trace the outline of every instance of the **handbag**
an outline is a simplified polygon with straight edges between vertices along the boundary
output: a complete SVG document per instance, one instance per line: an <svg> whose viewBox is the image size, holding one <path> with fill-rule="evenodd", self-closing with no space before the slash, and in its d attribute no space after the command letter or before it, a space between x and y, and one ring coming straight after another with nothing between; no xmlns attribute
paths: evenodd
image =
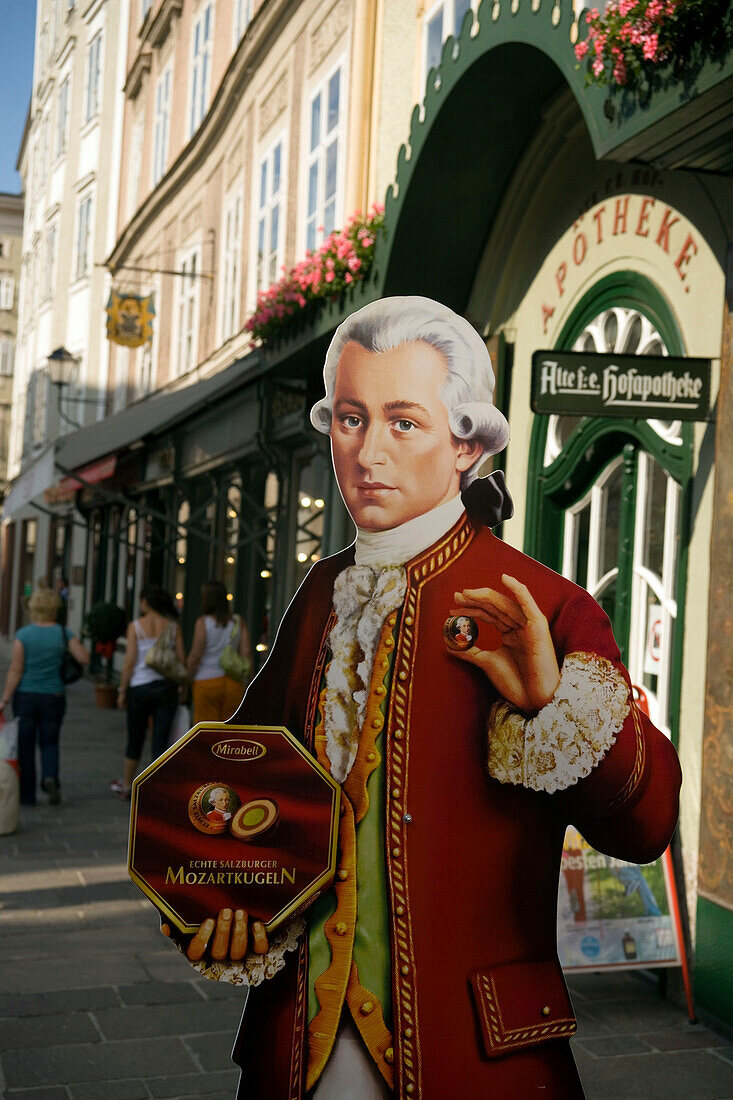
<svg viewBox="0 0 733 1100"><path fill-rule="evenodd" d="M60 676L64 685L72 684L81 678L83 674L83 668L81 664L71 653L68 647L68 641L63 627L61 627L64 647L61 657Z"/></svg>
<svg viewBox="0 0 733 1100"><path fill-rule="evenodd" d="M188 678L187 670L179 659L172 645L173 633L175 628L173 622L169 623L145 656L145 664L165 678L179 684L187 683Z"/></svg>
<svg viewBox="0 0 733 1100"><path fill-rule="evenodd" d="M239 683L247 683L251 675L252 669L252 662L250 658L242 656L233 643L240 625L239 616L234 615L230 639L220 655L219 664L224 674Z"/></svg>

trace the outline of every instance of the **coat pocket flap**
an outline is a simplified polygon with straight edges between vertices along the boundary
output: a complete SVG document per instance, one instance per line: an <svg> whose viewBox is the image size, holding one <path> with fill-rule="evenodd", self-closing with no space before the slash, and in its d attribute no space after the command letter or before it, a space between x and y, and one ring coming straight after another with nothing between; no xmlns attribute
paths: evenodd
<svg viewBox="0 0 733 1100"><path fill-rule="evenodd" d="M577 1026L569 996L559 964L553 961L530 961L512 963L478 969L469 976L484 1044L485 1054L489 1057L496 1057L549 1040L571 1037Z"/></svg>

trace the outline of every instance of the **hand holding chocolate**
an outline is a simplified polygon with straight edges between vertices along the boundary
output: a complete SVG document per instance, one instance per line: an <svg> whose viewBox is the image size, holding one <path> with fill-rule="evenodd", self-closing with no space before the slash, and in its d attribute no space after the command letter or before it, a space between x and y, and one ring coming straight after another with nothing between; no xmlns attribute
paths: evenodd
<svg viewBox="0 0 733 1100"><path fill-rule="evenodd" d="M444 631L452 656L478 666L491 681L501 696L513 706L528 714L536 713L550 701L561 679L548 622L526 586L511 576L503 573L502 582L509 595L491 588L466 589L453 593L456 603ZM477 647L478 627L472 640L464 644L451 644L448 637L449 628L458 638L467 638L470 631L449 624L477 622L487 625L482 631L482 641L488 648Z"/></svg>
<svg viewBox="0 0 733 1100"><path fill-rule="evenodd" d="M164 930L183 944L190 958L237 959L248 950L267 951L267 936L281 923L309 905L331 883L335 870L340 788L296 739L284 728L204 723L189 732L133 781L129 857L130 877L163 914Z"/></svg>
<svg viewBox="0 0 733 1100"><path fill-rule="evenodd" d="M238 908L234 912L229 908L223 908L217 918L209 917L202 921L198 931L188 939L179 935L174 936L181 944L189 960L195 962L203 958L207 951L212 961L225 962L238 962L243 959L248 949L257 954L266 954L269 949L269 941L263 923L253 920L250 930L247 911ZM172 936L170 925L164 921L161 925L161 931L167 938Z"/></svg>

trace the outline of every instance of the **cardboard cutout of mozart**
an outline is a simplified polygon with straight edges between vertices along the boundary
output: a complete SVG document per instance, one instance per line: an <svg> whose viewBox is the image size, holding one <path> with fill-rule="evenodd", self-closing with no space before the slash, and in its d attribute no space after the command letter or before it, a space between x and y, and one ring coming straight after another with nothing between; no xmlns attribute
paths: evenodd
<svg viewBox="0 0 733 1100"><path fill-rule="evenodd" d="M422 297L387 298L363 307L338 328L326 357L325 395L310 414L315 428L329 434L338 486L359 533L353 546L313 566L284 616L272 651L232 722L284 725L301 739L343 788L338 871L333 885L308 912L266 940L261 925L251 927L249 954L242 946L247 914L227 910L203 924L187 948L194 966L207 976L252 986L233 1055L242 1070L238 1098L265 1100L467 1096L570 1100L583 1094L568 1042L576 1026L556 952L556 908L564 829L572 823L595 848L633 863L651 861L665 849L677 821L680 770L673 746L637 708L606 615L586 592L495 537L489 527L512 512L500 475L475 481L481 461L507 445L508 424L492 403L494 379L488 352L472 325L449 309Z"/></svg>

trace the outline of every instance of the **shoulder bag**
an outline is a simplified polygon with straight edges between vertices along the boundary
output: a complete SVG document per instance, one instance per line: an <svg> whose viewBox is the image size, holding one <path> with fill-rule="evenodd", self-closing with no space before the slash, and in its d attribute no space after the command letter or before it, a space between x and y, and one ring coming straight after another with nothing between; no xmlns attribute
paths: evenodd
<svg viewBox="0 0 733 1100"><path fill-rule="evenodd" d="M145 656L145 664L165 678L179 684L187 683L188 678L187 670L179 659L173 646L175 624L170 621Z"/></svg>
<svg viewBox="0 0 733 1100"><path fill-rule="evenodd" d="M239 616L234 615L229 642L220 654L219 664L224 674L239 683L247 683L251 675L252 669L252 663L250 658L244 657L238 652L238 647L235 647L234 642L240 623Z"/></svg>

